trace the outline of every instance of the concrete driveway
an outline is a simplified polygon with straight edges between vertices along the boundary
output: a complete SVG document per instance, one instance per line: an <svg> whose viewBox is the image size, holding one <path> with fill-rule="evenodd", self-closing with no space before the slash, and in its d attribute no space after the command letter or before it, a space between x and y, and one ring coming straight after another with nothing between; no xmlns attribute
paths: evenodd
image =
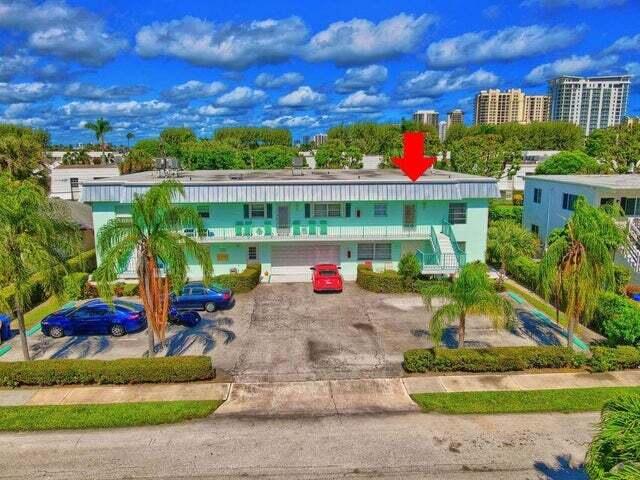
<svg viewBox="0 0 640 480"><path fill-rule="evenodd" d="M250 293L237 296L236 305L230 310L203 315L203 321L195 328L170 326L165 344L157 355L207 354L212 356L216 367L233 376L236 381L260 382L392 377L404 374L401 366L403 351L432 345L426 327L430 317L418 295L376 294L362 290L355 283L347 283L342 294L314 294L309 283L261 285ZM139 357L145 355L147 345L146 332L120 338L106 337L72 337L54 340L37 334L29 338L34 358L104 358ZM516 332L495 331L487 319L473 316L468 321L466 346L512 346L554 342L554 337L540 334L539 325L524 316ZM444 342L452 347L456 342L456 328L446 330ZM20 360L20 351L17 344L2 360Z"/></svg>

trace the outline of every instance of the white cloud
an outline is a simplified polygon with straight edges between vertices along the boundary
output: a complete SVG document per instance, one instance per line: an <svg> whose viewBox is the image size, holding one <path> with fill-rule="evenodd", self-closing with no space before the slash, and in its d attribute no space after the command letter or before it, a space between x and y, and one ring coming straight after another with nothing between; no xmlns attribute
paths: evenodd
<svg viewBox="0 0 640 480"><path fill-rule="evenodd" d="M48 98L55 94L57 90L55 86L51 84L41 82L21 83L6 83L0 82L0 103L12 103L31 102Z"/></svg>
<svg viewBox="0 0 640 480"><path fill-rule="evenodd" d="M284 127L292 128L301 127L306 127L317 126L318 124L317 120L310 116L282 116L277 118L263 121L261 125L273 128Z"/></svg>
<svg viewBox="0 0 640 480"><path fill-rule="evenodd" d="M290 85L296 85L302 82L304 78L300 73L294 72L288 72L278 76L267 73L261 73L255 78L255 85L261 88L272 89Z"/></svg>
<svg viewBox="0 0 640 480"><path fill-rule="evenodd" d="M155 22L140 29L136 36L136 52L144 57L173 56L200 66L213 66L232 69L243 69L251 65L281 62L287 60L304 41L307 35L307 28L299 17L291 17L283 19L270 19L237 24L231 23L217 24L190 16L167 22Z"/></svg>
<svg viewBox="0 0 640 480"><path fill-rule="evenodd" d="M267 97L264 91L247 87L236 87L235 89L221 96L216 101L216 105L235 108L249 108L265 100Z"/></svg>
<svg viewBox="0 0 640 480"><path fill-rule="evenodd" d="M376 86L385 82L387 78L388 72L387 68L383 66L374 64L364 67L355 67L347 69L344 76L335 82L335 90L340 93L347 93L359 90L368 90Z"/></svg>
<svg viewBox="0 0 640 480"><path fill-rule="evenodd" d="M161 102L157 100L151 100L149 101L104 102L92 101L82 102L74 101L62 106L61 110L67 115L106 116L121 116L132 117L152 115L167 112L171 107L170 103Z"/></svg>
<svg viewBox="0 0 640 480"><path fill-rule="evenodd" d="M195 99L211 97L217 95L226 89L225 85L221 82L215 81L208 83L192 80L179 85L177 85L161 93L164 98L170 101L179 102Z"/></svg>
<svg viewBox="0 0 640 480"><path fill-rule="evenodd" d="M416 97L404 99L398 102L401 106L408 107L416 107L432 103L433 99L429 97Z"/></svg>
<svg viewBox="0 0 640 480"><path fill-rule="evenodd" d="M124 38L107 31L103 20L87 10L67 5L64 0L48 0L38 5L30 0L0 0L0 27L16 29L28 33L28 46L41 53L49 54L88 65L99 66L114 58L118 53L127 47L127 42Z"/></svg>
<svg viewBox="0 0 640 480"><path fill-rule="evenodd" d="M624 67L627 73L633 76L634 76L634 82L636 82L640 81L640 62L628 62Z"/></svg>
<svg viewBox="0 0 640 480"><path fill-rule="evenodd" d="M339 65L364 64L393 57L413 51L422 39L427 28L436 22L436 17L424 14L417 17L403 13L384 20L376 24L368 20L356 18L349 21L341 21L330 24L328 28L314 35L305 48L304 56L308 60L316 62L325 61L330 61Z"/></svg>
<svg viewBox="0 0 640 480"><path fill-rule="evenodd" d="M208 106L203 106L198 108L197 112L202 115L207 116L222 116L229 115L233 113L229 108L223 107L215 107L211 105L206 105Z"/></svg>
<svg viewBox="0 0 640 480"><path fill-rule="evenodd" d="M467 73L463 71L438 71L428 70L409 78L399 85L399 90L404 98L427 97L437 97L449 92L462 90L482 88L494 86L498 83L499 79L494 73L486 71L481 68L471 73Z"/></svg>
<svg viewBox="0 0 640 480"><path fill-rule="evenodd" d="M492 61L505 61L539 54L564 48L577 42L581 37L584 31L583 27L572 28L532 25L524 27L510 27L492 34L486 31L482 32L472 32L432 43L427 50L427 56L430 66L441 68Z"/></svg>
<svg viewBox="0 0 640 480"><path fill-rule="evenodd" d="M522 3L523 6L540 6L546 8L551 8L573 6L586 9L597 8L603 8L613 6L619 6L625 4L627 0L524 0Z"/></svg>
<svg viewBox="0 0 640 480"><path fill-rule="evenodd" d="M121 99L129 98L133 96L141 95L147 92L147 87L140 85L116 86L104 87L77 82L75 82L68 85L64 91L64 95L68 97L72 97L84 99L98 100Z"/></svg>
<svg viewBox="0 0 640 480"><path fill-rule="evenodd" d="M590 55L577 56L576 54L569 57L560 59L553 62L540 65L531 70L524 80L531 84L540 84L554 77L564 75L576 75L586 71L595 71L608 68L616 64L618 60L617 55L611 55L600 57L594 57Z"/></svg>
<svg viewBox="0 0 640 480"><path fill-rule="evenodd" d="M609 47L604 51L609 52L613 52L634 51L640 51L640 34L633 36L628 36L622 37L617 40Z"/></svg>
<svg viewBox="0 0 640 480"><path fill-rule="evenodd" d="M31 67L36 63L36 59L34 57L18 53L11 55L0 55L0 81L5 80L9 80L18 74L25 73L25 71Z"/></svg>
<svg viewBox="0 0 640 480"><path fill-rule="evenodd" d="M351 94L339 103L336 110L341 112L348 111L356 112L357 111L370 111L378 109L382 107L388 103L388 97L383 94L369 94L361 90Z"/></svg>
<svg viewBox="0 0 640 480"><path fill-rule="evenodd" d="M308 86L302 86L297 89L279 98L278 105L285 107L306 107L320 104L325 101L325 95L317 92Z"/></svg>

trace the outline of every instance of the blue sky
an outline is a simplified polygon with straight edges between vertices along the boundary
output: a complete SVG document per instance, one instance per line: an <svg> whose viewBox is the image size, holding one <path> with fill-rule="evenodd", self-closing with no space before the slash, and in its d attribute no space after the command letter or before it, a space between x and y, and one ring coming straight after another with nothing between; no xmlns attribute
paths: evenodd
<svg viewBox="0 0 640 480"><path fill-rule="evenodd" d="M444 114L448 109L463 108L466 121L471 122L474 93L485 87L522 88L527 92L546 92L546 79L558 75L628 73L640 76L640 0L537 0L487 1L441 0L408 2L392 1L194 1L69 0L65 1L0 0L0 121L21 123L49 129L55 143L91 142L91 133L81 125L102 115L116 127L108 140L124 144L126 132L133 131L137 139L153 136L166 126L191 126L201 137L209 137L215 128L226 125L257 125L291 127L295 138L327 130L332 125L358 120L397 121L420 108L435 109ZM640 88L633 84L629 114L640 115Z"/></svg>

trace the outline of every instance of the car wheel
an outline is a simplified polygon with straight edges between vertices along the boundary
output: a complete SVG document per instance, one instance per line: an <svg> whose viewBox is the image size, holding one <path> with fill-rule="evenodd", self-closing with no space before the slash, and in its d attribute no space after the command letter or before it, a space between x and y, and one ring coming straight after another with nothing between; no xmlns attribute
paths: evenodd
<svg viewBox="0 0 640 480"><path fill-rule="evenodd" d="M119 337L124 335L126 333L124 327L120 326L122 325L111 325L111 335L115 337Z"/></svg>
<svg viewBox="0 0 640 480"><path fill-rule="evenodd" d="M211 302L207 302L204 307L206 311L210 313L215 312L217 308L215 303Z"/></svg>
<svg viewBox="0 0 640 480"><path fill-rule="evenodd" d="M56 338L60 338L64 336L64 330L60 327L55 326L50 328L49 333L51 337Z"/></svg>

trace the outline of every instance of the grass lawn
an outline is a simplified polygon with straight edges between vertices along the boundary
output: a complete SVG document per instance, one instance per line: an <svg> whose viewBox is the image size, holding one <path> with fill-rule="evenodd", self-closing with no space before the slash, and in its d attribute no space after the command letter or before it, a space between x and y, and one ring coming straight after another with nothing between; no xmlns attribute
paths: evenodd
<svg viewBox="0 0 640 480"><path fill-rule="evenodd" d="M507 291L513 292L519 295L531 305L542 312L555 322L556 318L556 311L554 307L538 297L531 294L510 281L508 281L504 284ZM567 320L563 312L560 311L559 319L561 325L567 326Z"/></svg>
<svg viewBox="0 0 640 480"><path fill-rule="evenodd" d="M591 388L548 390L516 391L468 392L411 394L415 402L426 412L435 412L449 414L487 414L510 413L553 412L564 412L562 413L589 411L599 411L607 400L623 394L640 394L640 387L604 387L600 388Z"/></svg>
<svg viewBox="0 0 640 480"><path fill-rule="evenodd" d="M62 429L80 429L125 427L174 423L208 416L218 408L223 401L168 401L164 402L152 402L109 404L29 406L0 407L0 431L28 431Z"/></svg>
<svg viewBox="0 0 640 480"><path fill-rule="evenodd" d="M33 309L25 313L25 322L26 330L37 324L46 316L62 307L66 303L54 296L53 296ZM12 328L18 328L16 320L12 324Z"/></svg>

